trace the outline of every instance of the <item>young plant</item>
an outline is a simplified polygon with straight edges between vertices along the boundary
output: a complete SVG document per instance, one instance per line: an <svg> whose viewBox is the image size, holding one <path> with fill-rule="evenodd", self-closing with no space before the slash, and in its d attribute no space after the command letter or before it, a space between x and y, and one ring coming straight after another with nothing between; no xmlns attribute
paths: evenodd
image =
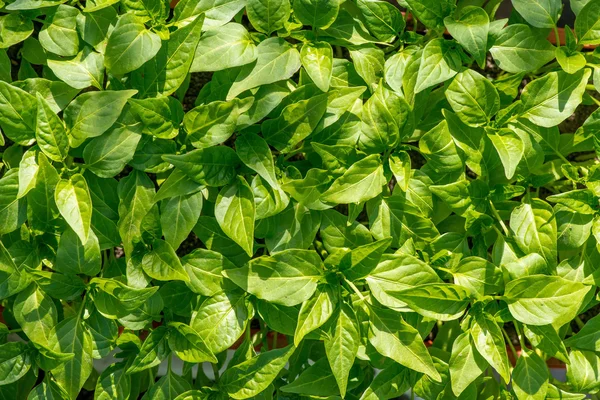
<svg viewBox="0 0 600 400"><path fill-rule="evenodd" d="M397 5L379 0L180 0L172 10L165 0L0 0L0 297L4 324L0 322L0 398L13 399L257 399L391 399L411 390L423 399L581 399L600 390L600 320L596 313L600 280L600 168L598 162L600 54L583 50L600 43L600 0L572 1L570 7L576 16L574 31L566 26L563 44L556 26L564 6L560 0L514 0L510 19L495 19L501 0L403 0ZM566 364L566 382L552 378L546 362L553 357Z"/></svg>

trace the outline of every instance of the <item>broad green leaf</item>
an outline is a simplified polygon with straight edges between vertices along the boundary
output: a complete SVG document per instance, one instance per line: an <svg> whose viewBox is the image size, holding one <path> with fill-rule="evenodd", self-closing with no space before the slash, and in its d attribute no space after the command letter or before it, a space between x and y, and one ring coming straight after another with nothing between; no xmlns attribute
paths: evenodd
<svg viewBox="0 0 600 400"><path fill-rule="evenodd" d="M379 155L371 155L353 164L342 176L335 180L331 186L320 198L324 201L338 204L357 203L364 202L373 198L380 194L387 181L384 176L383 169Z"/></svg>
<svg viewBox="0 0 600 400"><path fill-rule="evenodd" d="M253 99L236 99L229 101L217 101L196 107L185 114L183 123L188 136L187 138L195 148L205 148L221 144L231 137L236 128L238 117L251 106Z"/></svg>
<svg viewBox="0 0 600 400"><path fill-rule="evenodd" d="M248 64L256 60L258 56L257 48L253 42L247 30L243 25L231 22L220 27L211 29L203 33L198 43L190 70L190 72L219 71ZM252 15L250 10L251 4L248 4L248 16ZM271 1L270 3L280 3Z"/></svg>
<svg viewBox="0 0 600 400"><path fill-rule="evenodd" d="M291 5L289 0L281 0L277 1L271 0L248 0L246 7L246 12L249 20L253 27L257 30L268 35L284 27L285 23L289 18L291 10Z"/></svg>
<svg viewBox="0 0 600 400"><path fill-rule="evenodd" d="M533 351L524 351L518 359L512 375L512 381L513 389L518 398L529 399L545 399L548 387L549 376L549 372L545 362L538 354Z"/></svg>
<svg viewBox="0 0 600 400"><path fill-rule="evenodd" d="M330 44L326 42L317 42L313 43L305 43L302 47L300 54L302 64L311 79L320 90L324 92L328 91L332 74L333 64L333 51Z"/></svg>
<svg viewBox="0 0 600 400"><path fill-rule="evenodd" d="M405 22L399 10L392 4L384 1L374 0L358 0L357 5L364 17L365 25L376 38L382 41L389 41L400 34L405 29Z"/></svg>
<svg viewBox="0 0 600 400"><path fill-rule="evenodd" d="M45 19L45 24L39 34L39 39L40 43L47 51L62 56L74 56L78 53L79 47L79 37L76 28L76 20L79 14L79 9L67 5L61 4L54 10L47 15Z"/></svg>
<svg viewBox="0 0 600 400"><path fill-rule="evenodd" d="M22 13L16 12L18 13L12 13L6 14L0 17L0 48L7 48L23 41L29 37L33 32L33 24L32 20Z"/></svg>
<svg viewBox="0 0 600 400"><path fill-rule="evenodd" d="M215 215L216 219L224 233L243 248L250 257L253 253L253 244L255 217L255 210L254 197L251 189L243 177L238 177L235 182L225 187L220 191L215 204Z"/></svg>
<svg viewBox="0 0 600 400"><path fill-rule="evenodd" d="M83 151L83 157L89 170L101 178L112 178L121 172L125 166L132 158L134 154L141 137L141 135L125 127L121 127L110 131L89 141Z"/></svg>
<svg viewBox="0 0 600 400"><path fill-rule="evenodd" d="M195 330L183 323L171 322L168 339L170 348L178 357L187 362L196 363L209 362L213 363L217 362L217 359L207 347Z"/></svg>
<svg viewBox="0 0 600 400"><path fill-rule="evenodd" d="M504 173L507 179L512 179L521 161L524 154L525 146L520 136L515 132L508 130L502 130L492 134L488 133L487 135L497 152L504 168Z"/></svg>
<svg viewBox="0 0 600 400"><path fill-rule="evenodd" d="M23 90L4 81L0 81L0 126L7 137L13 141L29 145L34 137L37 108L37 101L35 97Z"/></svg>
<svg viewBox="0 0 600 400"><path fill-rule="evenodd" d="M576 348L581 350L596 351L600 348L600 332L597 328L600 323L600 316L596 316L587 322L582 329L574 335L568 338L564 342L565 346Z"/></svg>
<svg viewBox="0 0 600 400"><path fill-rule="evenodd" d="M87 8L77 19L77 26L82 40L94 47L97 51L102 52L105 48L109 31L114 25L117 15L115 8L111 7L107 7L91 12L87 12Z"/></svg>
<svg viewBox="0 0 600 400"><path fill-rule="evenodd" d="M460 54L451 42L441 39L434 39L427 44L422 53L420 66L417 77L415 91L417 93L443 82L451 78L457 74L461 65L461 59Z"/></svg>
<svg viewBox="0 0 600 400"><path fill-rule="evenodd" d="M343 303L339 308L335 321L331 329L331 338L324 341L326 355L333 373L336 379L342 398L346 394L350 370L354 364L360 343L359 326L354 311L350 305Z"/></svg>
<svg viewBox="0 0 600 400"><path fill-rule="evenodd" d="M156 400L164 400L177 398L179 395L191 390L191 386L187 379L175 374L171 371L168 371L166 375L165 375L152 385L145 396L149 399Z"/></svg>
<svg viewBox="0 0 600 400"><path fill-rule="evenodd" d="M469 302L469 292L461 286L450 284L431 283L410 288L394 292L387 292L392 296L405 303L413 310L426 317L446 321L460 318Z"/></svg>
<svg viewBox="0 0 600 400"><path fill-rule="evenodd" d="M577 282L573 282L557 276L532 275L511 281L506 286L504 298L512 315L519 321L529 325L546 325L550 324L559 327L572 320L577 315L586 295L592 287Z"/></svg>
<svg viewBox="0 0 600 400"><path fill-rule="evenodd" d="M521 99L523 105L522 116L528 119L535 124L544 127L552 127L557 125L570 116L581 102L585 87L591 74L591 70L581 70L573 75L562 71L548 73L548 74L529 83L522 92Z"/></svg>
<svg viewBox="0 0 600 400"><path fill-rule="evenodd" d="M199 41L204 17L198 17L192 22L170 34L168 42L162 45L156 56L148 61L138 70L131 75L132 87L138 89L140 97L147 97L168 96L174 93L184 82L192 64L192 59ZM121 58L116 64L123 63ZM118 28L117 26L111 37ZM107 58L109 53L107 47ZM131 46L136 45L132 42Z"/></svg>
<svg viewBox="0 0 600 400"><path fill-rule="evenodd" d="M71 146L76 147L80 146L86 139L99 136L108 130L117 120L128 99L137 93L135 90L124 90L122 91L115 91L87 92L77 97L64 111L64 120L67 128Z"/></svg>
<svg viewBox="0 0 600 400"><path fill-rule="evenodd" d="M15 318L30 341L44 346L48 346L51 330L57 324L58 316L58 312L54 303L51 298L47 296L35 285L30 285L27 289L19 293L15 300L14 306Z"/></svg>
<svg viewBox="0 0 600 400"><path fill-rule="evenodd" d="M203 201L203 197L201 192L182 196L173 197L161 203L161 223L164 237L166 242L170 244L173 249L178 249L182 242L184 242L196 224L201 213Z"/></svg>
<svg viewBox="0 0 600 400"><path fill-rule="evenodd" d="M233 291L223 292L206 299L192 315L190 325L198 334L210 350L215 354L219 353L233 345L245 330L248 318L249 311L246 298L243 292Z"/></svg>
<svg viewBox="0 0 600 400"><path fill-rule="evenodd" d="M166 241L160 240L155 240L152 244L152 250L143 256L142 267L145 273L153 279L164 281L175 280L180 280L188 282L189 278L178 257L172 247Z"/></svg>
<svg viewBox="0 0 600 400"><path fill-rule="evenodd" d="M390 399L404 394L410 386L409 379L409 374L411 370L399 364L395 363L384 369L376 376L374 378L369 386L365 391L360 398L360 400L371 400Z"/></svg>
<svg viewBox="0 0 600 400"><path fill-rule="evenodd" d="M331 25L335 20L339 11L339 0L293 0L293 7L294 15L305 25L309 25L315 29L318 28L325 29Z"/></svg>
<svg viewBox="0 0 600 400"><path fill-rule="evenodd" d="M566 72L570 74L575 73L585 67L587 62L584 55L579 52L571 52L566 46L562 46L556 49L556 58L562 69Z"/></svg>
<svg viewBox="0 0 600 400"><path fill-rule="evenodd" d="M524 327L524 333L525 335L532 345L541 350L547 354L564 362L568 362L568 353L562 339L551 325L547 325L535 326L531 325Z"/></svg>
<svg viewBox="0 0 600 400"><path fill-rule="evenodd" d="M309 99L296 102L287 106L282 110L281 115L277 118L267 120L261 124L261 130L266 141L282 153L287 153L294 149L301 141L305 139L313 133L327 109L327 102L328 98L327 94L320 94Z"/></svg>
<svg viewBox="0 0 600 400"><path fill-rule="evenodd" d="M502 70L512 73L516 73L527 72L535 70L554 59L554 46L542 35L535 32L528 26L524 24L513 24L506 27L501 31L490 50L494 60Z"/></svg>
<svg viewBox="0 0 600 400"><path fill-rule="evenodd" d="M174 10L174 16L176 21L188 21L203 13L205 14L205 27L221 27L232 19L239 11L243 9L246 4L246 0L204 0L200 1L188 0L183 0L178 2Z"/></svg>
<svg viewBox="0 0 600 400"><path fill-rule="evenodd" d="M27 347L25 343L17 342L11 342L0 345L0 385L7 385L19 380L21 378L28 372L32 365L32 356L31 352Z"/></svg>
<svg viewBox="0 0 600 400"><path fill-rule="evenodd" d="M596 1L588 1L587 4L580 9L578 16L575 21L575 32L578 38L578 44L596 44L600 43L600 4Z"/></svg>
<svg viewBox="0 0 600 400"><path fill-rule="evenodd" d="M224 270L223 274L247 292L263 300L285 306L295 306L309 299L316 290L318 281L323 277L321 270L317 267L321 265L321 260L317 253L311 250L303 250L289 249L266 256L259 257L252 260L243 267L239 268Z"/></svg>
<svg viewBox="0 0 600 400"><path fill-rule="evenodd" d="M423 23L429 28L443 27L444 23L444 18L450 15L454 8L454 2L449 0L404 0L408 5L419 21Z"/></svg>
<svg viewBox="0 0 600 400"><path fill-rule="evenodd" d="M471 126L482 126L487 124L491 119L500 109L500 99L496 89L492 83L480 74L472 70L466 70L455 76L445 93L447 99L454 111L463 122Z"/></svg>
<svg viewBox="0 0 600 400"><path fill-rule="evenodd" d="M60 237L58 248L56 255L56 262L53 266L53 270L69 275L75 275L82 274L90 276L96 276L101 268L101 256L98 237L91 231L86 242L82 242L77 233L72 229L66 229Z"/></svg>
<svg viewBox="0 0 600 400"><path fill-rule="evenodd" d="M118 207L118 232L123 242L125 253L130 258L135 243L140 241L142 233L142 221L152 207L155 194L154 184L145 173L139 171L135 171L120 181L118 185L118 196L119 200Z"/></svg>
<svg viewBox="0 0 600 400"><path fill-rule="evenodd" d="M244 399L253 398L265 390L275 379L279 373L284 367L296 349L292 344L284 348L262 352L258 355L233 367L228 369L222 376L219 381L219 385L232 399Z"/></svg>
<svg viewBox="0 0 600 400"><path fill-rule="evenodd" d="M533 1L521 0L512 0L513 6L520 15L524 18L526 22L535 27L540 28L554 28L558 21L559 13L561 12L562 6L561 2L557 0L537 0Z"/></svg>
<svg viewBox="0 0 600 400"><path fill-rule="evenodd" d="M510 380L509 360L507 353L506 346L501 329L493 317L486 313L483 313L475 316L471 323L470 333L477 352L495 369L506 383Z"/></svg>
<svg viewBox="0 0 600 400"><path fill-rule="evenodd" d="M210 186L222 186L228 184L234 180L236 167L239 163L239 159L232 149L224 146L218 146L194 150L188 153L180 155L167 155L163 156L164 160L172 164L183 172L194 181L200 184Z"/></svg>
<svg viewBox="0 0 600 400"><path fill-rule="evenodd" d="M144 341L144 342L138 353L127 370L127 374L132 374L155 366L168 357L170 353L170 349L168 345L168 338L169 332L168 328L164 326L160 326L152 331Z"/></svg>
<svg viewBox="0 0 600 400"><path fill-rule="evenodd" d="M65 319L57 324L51 332L51 337L49 343L51 349L57 352L68 353L73 353L74 357L70 360L52 370L52 375L56 380L67 392L71 399L75 399L93 370L92 355L92 338L90 333L82 322L81 316L76 316Z"/></svg>
<svg viewBox="0 0 600 400"><path fill-rule="evenodd" d="M454 395L459 396L484 372L488 365L487 362L478 351L474 344L469 332L464 332L454 339L451 355L449 362L449 371L451 379L451 385Z"/></svg>
<svg viewBox="0 0 600 400"><path fill-rule="evenodd" d="M189 288L196 293L210 297L222 290L223 280L222 272L226 270L234 268L234 265L225 257L221 254L210 250L202 249L197 249L185 256L181 260L184 268L191 280L187 284Z"/></svg>
<svg viewBox="0 0 600 400"><path fill-rule="evenodd" d="M568 364L566 377L568 382L573 390L577 392L588 393L592 391L596 391L600 386L600 357L595 353L586 351L572 350L569 355L569 364Z"/></svg>
<svg viewBox="0 0 600 400"><path fill-rule="evenodd" d="M125 373L124 365L120 364L113 364L102 372L96 384L95 391L95 399L103 399L126 398L129 394L131 390L131 377Z"/></svg>
<svg viewBox="0 0 600 400"><path fill-rule="evenodd" d="M235 81L231 87L227 95L228 100L236 97L243 92L250 89L290 78L293 74L297 72L301 65L300 55L298 51L281 38L270 38L261 42L256 48L258 55L256 62L251 64L245 65L240 71Z"/></svg>
<svg viewBox="0 0 600 400"><path fill-rule="evenodd" d="M60 162L66 158L69 150L69 143L64 124L40 94L38 92L37 97L36 138L38 145L47 157L54 161Z"/></svg>
<svg viewBox="0 0 600 400"><path fill-rule="evenodd" d="M89 189L85 178L80 174L76 174L68 179L61 179L57 184L54 198L57 206L60 213L82 242L87 243L90 229L92 212L92 203Z"/></svg>
<svg viewBox="0 0 600 400"><path fill-rule="evenodd" d="M454 39L468 52L474 57L480 67L484 66L485 59L488 48L488 34L490 21L487 13L481 7L471 6L461 7L456 16L449 16L444 19L444 24Z"/></svg>
<svg viewBox="0 0 600 400"><path fill-rule="evenodd" d="M294 343L297 347L305 336L319 328L329 320L338 306L338 288L330 285L323 285L318 287L314 295L310 298L302 303L294 336Z"/></svg>
<svg viewBox="0 0 600 400"><path fill-rule="evenodd" d="M515 239L520 249L526 253L536 253L540 254L551 268L556 267L557 249L557 233L556 222L552 208L545 201L538 199L533 199L531 202L522 204L513 210L510 217L510 227L515 236Z"/></svg>
<svg viewBox="0 0 600 400"><path fill-rule="evenodd" d="M282 387L280 390L286 393L293 393L308 396L324 396L337 398L340 393L337 386L336 381L326 357L322 357L317 361L302 372L299 377L289 384Z"/></svg>
<svg viewBox="0 0 600 400"><path fill-rule="evenodd" d="M376 309L371 309L370 316L368 339L371 345L382 355L390 358L396 362L411 369L425 374L437 382L441 381L441 376L434 366L433 361L423 342L423 340L418 331L403 320L398 313L383 309L378 308Z"/></svg>
<svg viewBox="0 0 600 400"><path fill-rule="evenodd" d="M266 141L259 136L253 133L247 133L238 137L235 142L236 152L241 161L248 167L255 171L273 188L279 187L272 154Z"/></svg>
<svg viewBox="0 0 600 400"><path fill-rule="evenodd" d="M147 29L138 17L133 13L128 13L119 17L114 29L109 36L105 53L105 66L113 75L122 75L135 70L154 57L159 51L161 47L161 41L159 36L155 33Z"/></svg>

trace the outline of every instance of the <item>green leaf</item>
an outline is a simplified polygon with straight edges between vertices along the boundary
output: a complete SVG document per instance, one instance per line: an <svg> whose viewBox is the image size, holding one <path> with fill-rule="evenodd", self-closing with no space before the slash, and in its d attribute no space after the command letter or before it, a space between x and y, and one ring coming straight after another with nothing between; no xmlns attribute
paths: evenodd
<svg viewBox="0 0 600 400"><path fill-rule="evenodd" d="M163 233L166 242L170 244L173 249L178 249L182 242L184 242L189 235L196 224L202 210L203 198L201 191L196 193L183 196L173 197L162 202L161 207L161 224L163 229Z"/></svg>
<svg viewBox="0 0 600 400"><path fill-rule="evenodd" d="M38 92L37 98L36 140L39 146L46 156L52 160L60 162L66 158L69 148L69 143L64 124L40 94Z"/></svg>
<svg viewBox="0 0 600 400"><path fill-rule="evenodd" d="M591 70L582 70L574 74L569 74L561 71L549 73L543 77L530 82L523 91L521 99L523 105L522 114L523 117L542 127L551 127L557 125L570 116L581 102L585 87L591 74Z"/></svg>
<svg viewBox="0 0 600 400"><path fill-rule="evenodd" d="M461 59L459 54L452 43L443 39L435 39L427 43L424 49L421 58L421 62L416 81L415 92L418 93L426 89L436 85L449 79L457 74L461 65Z"/></svg>
<svg viewBox="0 0 600 400"><path fill-rule="evenodd" d="M102 372L96 384L95 391L95 398L99 399L110 398L125 398L130 393L132 384L130 376L125 373L124 365L114 364Z"/></svg>
<svg viewBox="0 0 600 400"><path fill-rule="evenodd" d="M559 14L562 9L562 3L557 0L537 0L533 1L519 0L512 0L513 6L520 15L524 18L526 22L535 27L540 28L554 28L558 22Z"/></svg>
<svg viewBox="0 0 600 400"><path fill-rule="evenodd" d="M21 89L3 81L0 81L0 126L7 137L14 141L29 144L34 137L36 116L37 112L37 102L35 97Z"/></svg>
<svg viewBox="0 0 600 400"><path fill-rule="evenodd" d="M584 55L579 52L571 52L566 46L562 46L556 49L556 58L562 69L566 72L570 74L575 73L585 67L587 62Z"/></svg>
<svg viewBox="0 0 600 400"><path fill-rule="evenodd" d="M90 171L102 178L110 178L115 176L121 172L125 166L132 158L134 154L141 137L141 135L125 127L121 127L110 131L88 142L83 151L83 158Z"/></svg>
<svg viewBox="0 0 600 400"><path fill-rule="evenodd" d="M600 347L600 332L597 328L600 324L600 316L596 316L586 322L586 323L581 330L574 335L568 338L564 341L564 345L582 350L595 351Z"/></svg>
<svg viewBox="0 0 600 400"><path fill-rule="evenodd" d="M238 177L236 182L224 187L219 193L215 206L215 217L224 233L243 248L250 257L253 253L253 245L255 214L254 196L249 186L243 177Z"/></svg>
<svg viewBox="0 0 600 400"><path fill-rule="evenodd" d="M600 19L600 4L596 1L589 1L580 10L578 16L575 21L575 32L578 38L578 44L596 44L600 43L600 27L599 23Z"/></svg>
<svg viewBox="0 0 600 400"><path fill-rule="evenodd" d="M471 70L466 70L458 74L452 81L445 93L447 99L454 111L463 122L471 126L482 126L487 124L490 120L500 109L500 98L496 89L492 83L480 74Z"/></svg>
<svg viewBox="0 0 600 400"><path fill-rule="evenodd" d="M469 292L461 286L445 283L432 283L417 286L395 292L388 292L388 294L407 304L413 310L426 317L446 321L460 318L469 302Z"/></svg>
<svg viewBox="0 0 600 400"><path fill-rule="evenodd" d="M335 180L332 185L320 198L324 201L338 204L357 203L364 202L373 198L381 193L384 185L387 183L383 173L383 166L379 155L371 155L354 164L340 177Z"/></svg>
<svg viewBox="0 0 600 400"><path fill-rule="evenodd" d="M114 29L109 36L105 53L105 66L113 75L122 75L135 70L151 59L157 54L161 47L161 41L159 36L155 33L146 29L146 28L139 18L133 13L128 13L119 17Z"/></svg>
<svg viewBox="0 0 600 400"><path fill-rule="evenodd" d="M419 21L423 23L429 28L443 27L444 23L443 22L445 17L449 16L452 12L454 8L454 2L449 0L405 0L408 5Z"/></svg>
<svg viewBox="0 0 600 400"><path fill-rule="evenodd" d="M51 371L53 376L56 380L68 393L71 399L76 398L81 389L92 372L93 368L92 359L92 339L91 335L78 316L65 319L56 325L52 331L49 343L51 349L56 352L69 353L73 353L74 357Z"/></svg>
<svg viewBox="0 0 600 400"><path fill-rule="evenodd" d="M79 50L79 37L76 28L76 20L79 14L79 10L77 8L62 4L47 15L45 19L45 23L39 34L39 40L41 45L49 52L62 56L73 56L77 54Z"/></svg>
<svg viewBox="0 0 600 400"><path fill-rule="evenodd" d="M323 357L304 370L299 377L289 384L282 387L281 391L285 393L294 393L302 395L309 395L317 396L321 395L329 397L337 397L339 393L336 382L328 362L327 358Z"/></svg>
<svg viewBox="0 0 600 400"><path fill-rule="evenodd" d="M261 130L266 141L282 153L288 153L302 141L312 134L326 111L328 98L327 94L322 94L306 100L302 100L287 106L282 110L281 115L277 118L267 120L261 124Z"/></svg>
<svg viewBox="0 0 600 400"><path fill-rule="evenodd" d="M82 243L87 243L91 224L92 206L91 198L88 186L84 177L80 174L76 174L68 179L61 179L57 184L54 198L57 206L60 213L79 238Z"/></svg>
<svg viewBox="0 0 600 400"><path fill-rule="evenodd" d="M256 172L273 188L280 187L276 176L272 153L266 141L259 136L253 133L247 133L238 137L235 142L236 152L241 161L248 167Z"/></svg>
<svg viewBox="0 0 600 400"><path fill-rule="evenodd" d="M23 41L29 37L33 32L33 22L27 16L18 12L4 15L0 17L0 48L7 48Z"/></svg>
<svg viewBox="0 0 600 400"><path fill-rule="evenodd" d="M205 14L205 27L220 27L231 20L238 12L244 8L247 2L240 0L230 0L208 1L197 2L192 0L181 0L177 5L174 10L175 21L180 21L193 19L194 17L203 13Z"/></svg>
<svg viewBox="0 0 600 400"><path fill-rule="evenodd" d="M488 133L487 135L497 152L504 168L504 173L507 179L512 179L524 154L525 146L521 137L515 132L508 130L502 130L492 134Z"/></svg>
<svg viewBox="0 0 600 400"><path fill-rule="evenodd" d="M360 345L360 339L359 328L355 313L351 306L346 303L342 303L337 314L336 319L332 327L331 338L324 341L326 355L333 373L336 379L342 397L346 395L348 381L350 370L354 364L355 359Z"/></svg>
<svg viewBox="0 0 600 400"><path fill-rule="evenodd" d="M314 295L309 299L302 303L294 336L294 343L297 347L305 336L323 325L330 319L338 305L338 289L328 285L318 286Z"/></svg>
<svg viewBox="0 0 600 400"><path fill-rule="evenodd" d="M250 35L243 25L232 22L219 27L209 30L203 33L198 43L190 70L190 72L219 71L249 64L257 59L258 55L257 48L252 40ZM249 2L247 12L250 19L252 14L251 10L252 4ZM283 2L277 2L277 4L283 4Z"/></svg>
<svg viewBox="0 0 600 400"><path fill-rule="evenodd" d="M290 0L284 0L277 1L269 0L248 0L246 7L246 11L249 21L256 30L269 35L273 32L278 30L284 27L286 21L288 21L291 11Z"/></svg>
<svg viewBox="0 0 600 400"><path fill-rule="evenodd" d="M148 336L131 364L126 371L129 375L158 365L169 356L170 352L167 340L169 336L169 332L168 328L164 326L160 326L153 330Z"/></svg>
<svg viewBox="0 0 600 400"><path fill-rule="evenodd" d="M385 42L392 40L404 30L406 24L399 10L392 4L384 1L372 0L358 0L357 5L364 17L364 21L366 26L373 35L378 39Z"/></svg>
<svg viewBox="0 0 600 400"><path fill-rule="evenodd" d="M511 281L506 286L504 297L511 313L517 320L529 325L546 325L550 324L559 327L572 320L577 315L586 295L591 287L577 282L573 282L557 276L532 275Z"/></svg>
<svg viewBox="0 0 600 400"><path fill-rule="evenodd" d="M227 95L228 100L236 97L244 91L267 84L272 83L290 78L301 66L300 55L298 51L281 38L270 38L261 42L257 47L258 57L255 63L244 66L240 71L235 81L231 87Z"/></svg>
<svg viewBox="0 0 600 400"><path fill-rule="evenodd" d="M423 373L430 377L434 380L439 382L442 378L433 365L433 361L423 342L423 340L418 331L403 320L398 313L388 310L377 308L372 308L369 317L369 331L368 338L371 345L382 355L390 358L396 362L418 372Z"/></svg>
<svg viewBox="0 0 600 400"><path fill-rule="evenodd" d="M252 260L243 267L239 268L224 270L223 274L247 292L252 294L260 299L286 306L294 306L308 300L316 290L318 281L322 278L322 271L317 267L321 264L321 260L317 253L311 250L302 250L290 249L275 253L271 256L263 256Z"/></svg>
<svg viewBox="0 0 600 400"><path fill-rule="evenodd" d="M457 15L444 18L444 24L451 35L464 49L472 55L481 68L484 66L486 55L488 48L488 36L490 21L488 14L481 7L471 6L460 7Z"/></svg>
<svg viewBox="0 0 600 400"><path fill-rule="evenodd" d="M104 57L101 53L97 53L86 47L74 57L70 59L48 59L48 66L56 76L69 85L78 89L82 89L93 86L99 89L103 89L104 73Z"/></svg>
<svg viewBox="0 0 600 400"><path fill-rule="evenodd" d="M454 339L451 355L449 362L449 370L451 381L452 392L458 397L482 374L488 366L487 362L478 351L475 346L471 337L470 332L464 332Z"/></svg>
<svg viewBox="0 0 600 400"><path fill-rule="evenodd" d="M305 43L302 47L300 54L302 64L311 79L320 90L324 92L328 92L333 69L333 50L330 44L326 42L315 42L313 43Z"/></svg>
<svg viewBox="0 0 600 400"><path fill-rule="evenodd" d="M215 354L219 353L233 345L242 334L246 328L249 312L246 298L243 292L233 291L222 292L206 299L192 315L190 325L197 333L211 351Z"/></svg>
<svg viewBox="0 0 600 400"><path fill-rule="evenodd" d="M201 339L197 332L187 325L176 322L171 322L168 339L170 348L178 357L187 362L196 363L209 362L214 363L218 362L216 358Z"/></svg>
<svg viewBox="0 0 600 400"><path fill-rule="evenodd" d="M471 323L471 327L470 331L476 351L495 369L506 383L510 380L509 360L507 354L506 345L500 328L495 320L488 313L483 313L475 316Z"/></svg>
<svg viewBox="0 0 600 400"><path fill-rule="evenodd" d="M293 354L296 349L292 344L284 348L263 352L258 355L248 360L229 368L221 377L219 381L219 387L229 395L232 399L244 399L253 398L266 389L274 380Z"/></svg>
<svg viewBox="0 0 600 400"><path fill-rule="evenodd" d="M136 92L135 90L125 90L123 91L115 91L87 92L77 97L64 111L64 120L70 136L70 143L72 147L79 147L86 139L99 136L108 130L117 120L128 99L133 96Z"/></svg>
<svg viewBox="0 0 600 400"><path fill-rule="evenodd" d="M118 232L123 242L125 253L130 257L133 250L134 243L140 241L142 233L142 222L144 218L153 206L153 199L155 195L154 185L145 173L139 171L135 171L120 181L118 185L118 196L119 200L118 207Z"/></svg>
<svg viewBox="0 0 600 400"><path fill-rule="evenodd" d="M569 362L567 370L567 380L573 390L578 392L587 393L597 390L600 386L600 358L595 353L586 351L572 350L569 355Z"/></svg>
<svg viewBox="0 0 600 400"><path fill-rule="evenodd" d="M179 258L173 249L166 241L160 240L155 240L152 244L152 250L143 256L142 267L145 273L152 278L163 281L178 280L188 282L189 278L179 259Z"/></svg>
<svg viewBox="0 0 600 400"><path fill-rule="evenodd" d="M512 381L513 389L518 398L537 399L545 399L548 387L549 376L549 372L545 362L538 354L533 351L524 351L518 359L512 375Z"/></svg>
<svg viewBox="0 0 600 400"><path fill-rule="evenodd" d="M239 160L233 149L223 146L194 150L188 153L180 155L164 155L163 159L172 164L183 172L190 178L197 183L209 186L221 186L226 185L233 181L235 177L235 170L239 162Z"/></svg>
<svg viewBox="0 0 600 400"><path fill-rule="evenodd" d="M409 374L411 370L399 364L395 363L381 371L376 375L367 389L360 398L360 400L369 400L390 399L404 394L410 388L409 378Z"/></svg>
<svg viewBox="0 0 600 400"><path fill-rule="evenodd" d="M58 316L58 312L54 303L51 298L47 296L34 285L30 285L27 289L19 293L16 298L14 306L15 318L30 341L44 346L48 345L52 328L57 324Z"/></svg>
<svg viewBox="0 0 600 400"><path fill-rule="evenodd" d="M192 64L192 59L199 42L204 16L195 19L190 23L170 34L168 42L162 45L155 57L145 63L142 67L131 75L132 86L139 90L139 97L147 97L168 96L174 93L184 83ZM122 57L114 65L125 63ZM115 67L110 70L116 74L120 74L114 71ZM118 28L118 24L110 38ZM135 46L135 40L130 46ZM107 58L109 49L107 46ZM142 43L141 49L145 48Z"/></svg>
<svg viewBox="0 0 600 400"><path fill-rule="evenodd" d="M315 29L318 28L325 29L331 25L335 20L339 11L339 0L294 0L293 5L294 15L305 25L309 25Z"/></svg>
<svg viewBox="0 0 600 400"><path fill-rule="evenodd" d="M0 345L0 385L7 385L19 380L21 378L28 372L32 365L32 359L30 351L24 343L16 342L11 342Z"/></svg>
<svg viewBox="0 0 600 400"><path fill-rule="evenodd" d="M557 252L557 234L556 221L553 217L553 209L545 202L538 199L534 199L529 203L523 203L512 211L510 218L510 227L515 236L515 239L520 249L526 253L538 253L543 257L549 267L553 268L556 264Z"/></svg>
<svg viewBox="0 0 600 400"><path fill-rule="evenodd" d="M495 61L502 70L512 73L529 72L537 69L554 59L554 46L542 35L535 32L528 26L524 24L513 24L504 28L496 39L490 51Z"/></svg>

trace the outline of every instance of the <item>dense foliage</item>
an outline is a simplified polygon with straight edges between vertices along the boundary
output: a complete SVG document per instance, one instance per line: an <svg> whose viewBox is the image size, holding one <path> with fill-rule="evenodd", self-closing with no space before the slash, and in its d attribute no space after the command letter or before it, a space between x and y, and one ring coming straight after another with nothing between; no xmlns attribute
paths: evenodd
<svg viewBox="0 0 600 400"><path fill-rule="evenodd" d="M2 167L0 171L0 286L4 323L0 325L0 399L74 399L92 391L95 399L295 399L304 398L391 399L410 389L423 399L581 399L600 390L600 317L590 318L600 282L600 174L595 151L599 151L600 110L592 113L600 85L600 53L583 51L583 46L600 44L600 0L572 0L570 6L577 16L573 31L566 27L564 46L550 44L563 6L559 0L514 0L511 19L496 19L497 0L399 0L400 6L377 0L180 0L174 9L160 0L0 0L0 115ZM546 362L552 357L566 363L566 383L551 378ZM563 122L587 110L587 121ZM165 375L157 376L159 363L169 360ZM171 367L174 357L184 361L182 370ZM94 369L94 360L103 360L109 368Z"/></svg>

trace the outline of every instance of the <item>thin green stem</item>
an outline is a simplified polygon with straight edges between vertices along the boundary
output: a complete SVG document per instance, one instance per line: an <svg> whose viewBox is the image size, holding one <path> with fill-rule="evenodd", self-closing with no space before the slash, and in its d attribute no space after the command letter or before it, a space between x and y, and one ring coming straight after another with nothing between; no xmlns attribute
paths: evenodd
<svg viewBox="0 0 600 400"><path fill-rule="evenodd" d="M520 344L522 349L525 349L526 347L523 334L520 329L519 326L519 324L516 320L514 323L515 330L517 334Z"/></svg>
<svg viewBox="0 0 600 400"><path fill-rule="evenodd" d="M364 296L354 284L354 283L344 278L344 280L357 295L361 300L366 302L366 298Z"/></svg>
<svg viewBox="0 0 600 400"><path fill-rule="evenodd" d="M218 382L220 378L220 375L218 365L217 363L211 363L212 369L214 374L214 378L215 382Z"/></svg>
<svg viewBox="0 0 600 400"><path fill-rule="evenodd" d="M168 357L167 372L168 374L171 373L172 369L172 355L169 355Z"/></svg>
<svg viewBox="0 0 600 400"><path fill-rule="evenodd" d="M561 46L560 38L557 26L555 24L554 29L556 44L556 46L559 47Z"/></svg>
<svg viewBox="0 0 600 400"><path fill-rule="evenodd" d="M503 230L505 235L507 236L509 235L509 231L501 217L499 213L495 207L492 201L490 199L489 204L490 204L493 215L496 217L501 226Z"/></svg>
<svg viewBox="0 0 600 400"><path fill-rule="evenodd" d="M514 357L515 361L518 359L518 355L516 350L508 334L504 328L503 326L501 329L504 336Z"/></svg>
<svg viewBox="0 0 600 400"><path fill-rule="evenodd" d="M577 317L576 315L575 320L575 321L577 325L580 330L585 326L585 324L578 315Z"/></svg>

